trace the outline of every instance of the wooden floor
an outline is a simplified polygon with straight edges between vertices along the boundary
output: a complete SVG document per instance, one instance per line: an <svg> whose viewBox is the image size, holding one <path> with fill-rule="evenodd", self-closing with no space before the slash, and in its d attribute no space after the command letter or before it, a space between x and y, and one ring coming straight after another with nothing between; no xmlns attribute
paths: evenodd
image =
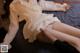
<svg viewBox="0 0 80 53"><path fill-rule="evenodd" d="M0 16L4 13L3 4L4 6L3 0L0 0Z"/></svg>
<svg viewBox="0 0 80 53"><path fill-rule="evenodd" d="M0 29L2 27L5 28L5 30L8 30L10 21L9 21L9 5L12 0L6 0L6 1L9 1L7 3L4 3L4 0L0 0ZM9 3L8 3L9 2Z"/></svg>

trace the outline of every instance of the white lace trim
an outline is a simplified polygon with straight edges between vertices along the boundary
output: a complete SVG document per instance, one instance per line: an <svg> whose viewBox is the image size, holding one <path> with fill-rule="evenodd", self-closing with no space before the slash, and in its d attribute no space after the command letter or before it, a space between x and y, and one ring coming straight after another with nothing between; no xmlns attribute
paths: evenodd
<svg viewBox="0 0 80 53"><path fill-rule="evenodd" d="M33 24L31 31L34 31L36 29L39 33L40 31L40 29L45 27L54 22L55 21L61 22L60 21L57 17L53 17L53 14L43 14L40 16L41 17L37 19L39 20L35 21L35 24Z"/></svg>

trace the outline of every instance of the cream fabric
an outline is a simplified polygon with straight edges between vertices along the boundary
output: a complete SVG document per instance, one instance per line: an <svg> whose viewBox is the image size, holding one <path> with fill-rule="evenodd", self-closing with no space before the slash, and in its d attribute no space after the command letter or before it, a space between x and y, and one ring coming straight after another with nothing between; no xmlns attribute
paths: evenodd
<svg viewBox="0 0 80 53"><path fill-rule="evenodd" d="M26 24L24 27L23 32L25 39L29 39L29 42L31 42L36 39L37 36L35 35L37 35L42 31L39 29L44 28L50 24L55 22L56 21L60 22L60 21L57 17L53 17L53 15L51 14L43 14L39 17L36 18L38 19L34 19L35 17L30 18L32 19L32 22L30 24Z"/></svg>
<svg viewBox="0 0 80 53"><path fill-rule="evenodd" d="M17 22L19 20L20 21L25 20L26 22L25 26L24 24L23 32L24 38L29 40L29 42L34 42L32 41L36 40L37 35L41 32L40 29L45 27L49 25L51 23L56 22L54 21L59 21L60 22L57 17L53 17L53 14L46 14L42 13L42 8L36 3L38 2L28 2L25 0L15 0L11 3L10 8L11 12L14 14L15 14L17 15L13 17L15 18L19 18L18 19ZM18 16L19 16L20 17L18 17Z"/></svg>

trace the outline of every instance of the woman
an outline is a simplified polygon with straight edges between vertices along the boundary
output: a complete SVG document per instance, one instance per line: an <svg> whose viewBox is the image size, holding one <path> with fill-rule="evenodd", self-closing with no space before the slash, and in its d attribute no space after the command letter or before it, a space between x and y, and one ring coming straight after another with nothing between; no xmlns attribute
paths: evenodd
<svg viewBox="0 0 80 53"><path fill-rule="evenodd" d="M57 17L53 17L53 15L52 14L48 14L42 13L42 9L43 10L41 6L40 7L40 3L39 5L36 0L14 0L10 5L10 23L9 32L7 33L5 38L3 44L8 44L9 45L15 36L18 29L19 23L19 21L25 20L26 22L26 23L23 29L24 38L29 40L29 42L33 42L36 38L36 37L40 35L37 35L42 31L45 33L48 38L52 39L52 41L54 41L58 39L62 41L66 41L73 46L79 51L80 51L80 29L78 29L68 25L61 22L60 21ZM63 8L61 5L56 5L60 7L61 6ZM56 6L55 8L57 9ZM65 3L64 5L66 5Z"/></svg>

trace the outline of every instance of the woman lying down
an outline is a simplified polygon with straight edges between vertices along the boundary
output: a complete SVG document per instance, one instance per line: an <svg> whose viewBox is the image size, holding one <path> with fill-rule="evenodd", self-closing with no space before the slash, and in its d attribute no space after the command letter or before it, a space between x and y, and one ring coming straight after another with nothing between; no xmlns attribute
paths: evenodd
<svg viewBox="0 0 80 53"><path fill-rule="evenodd" d="M50 14L42 13L42 10L51 11L65 11L67 10L69 6L65 3L62 4L49 1L41 0L40 0L38 4L37 0L13 0L13 1L10 5L10 24L8 33L7 33L3 43L1 44L7 44L9 45L11 43L15 36L17 32L19 27L19 23L20 21L24 20L26 21L26 25L25 23L23 30L24 37L26 40L27 38L29 42L33 42L39 35L37 35L43 31L46 35L46 36L52 40L53 42L58 39L62 41L66 41L67 42L77 49L79 52L80 50L80 29L78 29L63 23L56 17L55 18L53 14Z"/></svg>

